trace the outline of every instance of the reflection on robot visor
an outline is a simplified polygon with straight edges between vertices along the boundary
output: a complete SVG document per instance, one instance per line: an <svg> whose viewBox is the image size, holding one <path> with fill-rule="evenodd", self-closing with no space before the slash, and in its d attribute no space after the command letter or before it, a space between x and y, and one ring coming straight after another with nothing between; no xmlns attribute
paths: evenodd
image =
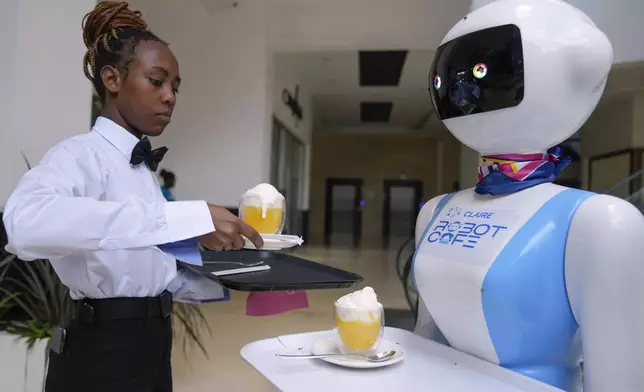
<svg viewBox="0 0 644 392"><path fill-rule="evenodd" d="M481 30L459 37L440 46L437 51L430 69L430 80L433 81L430 91L434 105L441 119L445 119L512 107L517 105L523 100L523 54L520 31L517 26L510 24Z"/></svg>

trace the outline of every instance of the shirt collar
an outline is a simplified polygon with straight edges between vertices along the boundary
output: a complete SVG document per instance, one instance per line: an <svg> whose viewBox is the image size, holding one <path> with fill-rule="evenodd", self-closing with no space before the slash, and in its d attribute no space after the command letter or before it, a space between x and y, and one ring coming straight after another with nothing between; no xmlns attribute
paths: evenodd
<svg viewBox="0 0 644 392"><path fill-rule="evenodd" d="M139 141L140 140L125 129L111 120L101 116L97 118L93 130L99 134L117 149L129 160L134 148Z"/></svg>

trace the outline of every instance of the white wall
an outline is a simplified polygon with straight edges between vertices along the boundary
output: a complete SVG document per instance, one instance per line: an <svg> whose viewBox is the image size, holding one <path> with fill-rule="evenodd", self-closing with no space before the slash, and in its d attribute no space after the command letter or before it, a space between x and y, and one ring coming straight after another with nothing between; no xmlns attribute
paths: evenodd
<svg viewBox="0 0 644 392"><path fill-rule="evenodd" d="M46 151L59 141L70 136L89 131L91 118L91 83L83 76L82 59L85 51L80 26L83 15L95 5L95 0L64 0L53 2L44 2L40 0L3 0L0 4L0 46L2 50L0 61L0 84L4 88L0 100L0 173L0 211L21 176L26 170L20 151L24 151L32 165L37 163Z"/></svg>
<svg viewBox="0 0 644 392"><path fill-rule="evenodd" d="M0 128L0 211L1 211L20 172L15 167L20 162L13 162L15 155L13 151L15 147L14 138L13 113L14 101L10 98L15 92L15 77L17 61L13 61L17 54L18 26L19 0L6 1L0 8L0 45L3 49L4 56L0 63L0 76L4 89L9 93L0 95L0 117L2 121Z"/></svg>
<svg viewBox="0 0 644 392"><path fill-rule="evenodd" d="M132 0L131 6L142 10L144 17L154 32L169 43L179 61L183 80L173 121L155 144L164 144L170 149L161 166L177 173L176 196L180 199L205 199L213 203L230 207L237 207L239 198L244 191L258 183L268 181L270 172L270 127L272 88L271 67L265 32L267 20L261 7L246 8L242 6L211 15L200 1L182 2L170 0Z"/></svg>

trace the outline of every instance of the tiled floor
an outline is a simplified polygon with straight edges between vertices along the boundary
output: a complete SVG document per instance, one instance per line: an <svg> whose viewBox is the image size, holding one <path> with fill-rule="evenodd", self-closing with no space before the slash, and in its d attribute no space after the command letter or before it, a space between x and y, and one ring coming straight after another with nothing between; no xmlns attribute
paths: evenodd
<svg viewBox="0 0 644 392"><path fill-rule="evenodd" d="M204 338L209 355L207 359L199 350L192 350L186 357L180 347L175 347L173 361L175 390L179 392L252 391L275 391L276 389L240 357L239 351L246 343L265 338L294 333L329 329L333 324L333 302L339 297L354 290L321 290L308 292L310 308L269 317L250 317L245 315L246 294L233 291L231 302L203 305L212 333ZM401 283L397 277L394 264L395 253L389 253L378 250L361 250L357 251L334 249L303 248L297 252L300 256L340 268L359 273L363 276L364 280L356 289L368 285L373 287L385 307L408 309Z"/></svg>

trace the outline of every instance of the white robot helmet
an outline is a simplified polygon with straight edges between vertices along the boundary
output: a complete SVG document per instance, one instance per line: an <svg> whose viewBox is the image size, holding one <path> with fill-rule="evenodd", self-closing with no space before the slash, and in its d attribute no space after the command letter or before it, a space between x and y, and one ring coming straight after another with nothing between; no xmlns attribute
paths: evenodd
<svg viewBox="0 0 644 392"><path fill-rule="evenodd" d="M498 154L543 152L567 139L581 127L595 108L603 92L613 59L612 45L608 39L583 12L560 0L498 0L475 10L458 22L446 35L437 50L430 69L429 88L433 104L439 117L454 136L464 144L484 155Z"/></svg>

